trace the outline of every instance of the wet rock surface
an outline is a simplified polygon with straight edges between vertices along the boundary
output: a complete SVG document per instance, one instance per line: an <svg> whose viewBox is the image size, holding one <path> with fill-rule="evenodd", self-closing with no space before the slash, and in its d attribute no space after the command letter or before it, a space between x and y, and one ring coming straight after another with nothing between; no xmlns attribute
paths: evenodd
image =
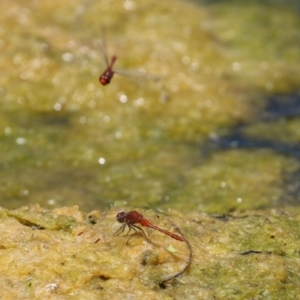
<svg viewBox="0 0 300 300"><path fill-rule="evenodd" d="M299 227L300 217L275 210L267 212L258 211L226 215L210 215L193 212L186 215L173 211L160 214L145 210L139 211L148 219L157 225L175 232L177 227L191 245L193 253L191 264L184 273L160 286L160 282L185 267L189 254L188 246L183 242L177 241L159 232L145 228L147 236L151 241L147 241L141 233L134 233L128 242L129 235L112 236L120 225L114 216L125 207L114 208L102 212L96 211L86 214L79 211L77 207L66 207L49 211L36 205L12 211L1 209L0 225L2 234L0 249L0 262L1 272L0 285L2 299L9 299L103 299L145 298L150 299L232 299L251 298L262 299L266 297L286 299L291 299L299 293L299 281L298 274L300 269L299 254L300 240Z"/></svg>

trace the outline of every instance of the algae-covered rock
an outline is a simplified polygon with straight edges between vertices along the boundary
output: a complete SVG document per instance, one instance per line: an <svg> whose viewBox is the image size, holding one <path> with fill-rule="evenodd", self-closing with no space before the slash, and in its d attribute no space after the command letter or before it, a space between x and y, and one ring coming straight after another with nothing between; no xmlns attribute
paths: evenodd
<svg viewBox="0 0 300 300"><path fill-rule="evenodd" d="M185 242L178 241L153 229L143 228L149 240L137 232L130 238L125 234L114 237L113 233L121 226L114 217L121 209L113 208L104 212L95 211L85 216L75 207L67 207L51 211L33 205L12 211L0 209L7 212L0 215L0 225L2 236L0 246L0 286L2 299L233 299L295 299L300 292L299 275L300 269L299 248L300 250L299 215L292 216L280 211L252 212L241 214L211 216L195 212L185 215L175 211L168 211L168 215L159 215L151 211L139 211L151 222L172 232L180 231L191 245L193 254L191 264L184 273L172 280L159 284L164 280L179 272L188 265L189 247ZM62 225L61 218L72 221L72 226Z"/></svg>
<svg viewBox="0 0 300 300"><path fill-rule="evenodd" d="M36 226L40 229L50 229L55 230L64 229L68 229L75 225L76 221L73 216L69 215L63 215L58 213L54 213L48 210L41 208L38 204L33 206L29 206L23 207L13 210L8 210L7 215L13 217L23 224L29 226ZM72 208L69 208L69 214ZM57 212L60 210L54 210Z"/></svg>

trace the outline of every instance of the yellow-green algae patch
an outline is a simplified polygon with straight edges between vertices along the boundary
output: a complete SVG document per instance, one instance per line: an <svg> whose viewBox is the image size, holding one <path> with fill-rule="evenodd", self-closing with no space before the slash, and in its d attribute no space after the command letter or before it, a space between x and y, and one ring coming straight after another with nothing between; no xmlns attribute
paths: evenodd
<svg viewBox="0 0 300 300"><path fill-rule="evenodd" d="M185 172L178 184L180 188L168 192L169 202L163 202L160 206L167 207L170 201L174 207L180 208L181 203L184 203L184 210L187 212L195 209L211 213L223 213L227 211L237 210L244 211L252 208L261 209L271 206L278 206L283 205L279 200L287 196L282 194L282 188L283 172L291 173L299 169L299 164L298 160L273 153L272 151L265 149L254 151L242 149L231 149L227 151L217 152L194 165L192 169Z"/></svg>
<svg viewBox="0 0 300 300"><path fill-rule="evenodd" d="M256 122L248 126L245 130L245 135L251 138L259 138L269 140L273 137L276 137L276 142L284 142L288 145L298 145L298 141L300 140L300 122L298 118L291 118L285 122L284 120L280 122L272 122L270 125L270 122ZM285 123L283 127L283 122Z"/></svg>
<svg viewBox="0 0 300 300"><path fill-rule="evenodd" d="M54 230L65 229L63 230L69 229L77 224L76 220L68 215L64 215L53 212L42 208L38 205L23 207L13 210L8 210L7 213L8 216L11 216L18 220L19 222L29 226L37 226L43 229L47 229ZM68 211L70 212L70 208ZM76 216L79 217L81 216Z"/></svg>
<svg viewBox="0 0 300 300"><path fill-rule="evenodd" d="M95 211L87 215L79 211L77 207L69 207L48 211L37 206L19 208L27 213L20 222L19 214L1 208L0 221L1 236L0 251L0 264L1 274L0 281L1 295L3 299L120 299L128 298L137 299L229 299L294 299L300 292L299 274L300 270L300 235L299 230L300 216L287 214L281 211L247 212L243 214L212 216L202 213L193 212L186 215L171 210L161 216L151 211L139 211L148 219L157 225L175 232L172 224L176 224L190 243L193 251L193 257L191 265L186 272L174 280L167 282L165 288L159 287L159 282L183 268L189 255L187 245L183 242L177 241L159 232L144 227L151 242L146 241L138 232L127 244L128 236L112 236L120 225L115 218L120 209L115 208L101 212ZM59 219L62 215L74 221L71 228L61 227ZM33 220L29 213L38 215L43 211L43 218L34 218L35 226L23 223L23 219ZM46 227L47 216L52 229ZM58 223L55 227L54 218Z"/></svg>

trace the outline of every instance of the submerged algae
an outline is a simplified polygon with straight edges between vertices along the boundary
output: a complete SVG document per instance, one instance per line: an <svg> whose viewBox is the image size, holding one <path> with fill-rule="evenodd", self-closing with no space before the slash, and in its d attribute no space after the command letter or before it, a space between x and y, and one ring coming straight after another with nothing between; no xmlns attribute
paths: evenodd
<svg viewBox="0 0 300 300"><path fill-rule="evenodd" d="M1 51L6 54L0 57L1 70L0 75L0 135L2 152L0 173L2 204L11 208L37 202L46 207L72 206L75 202L87 211L96 206L107 207L116 200L123 200L134 206L175 207L181 210L229 211L233 209L272 207L279 197L286 201L284 184L280 184L285 172L289 174L291 159L270 152L264 171L259 165L263 156L259 148L247 153L238 149L222 151L208 159L201 155L203 143L211 137L218 137L238 124L255 120L256 113L263 109L270 95L289 92L298 88L299 76L299 21L298 14L287 5L283 7L261 5L258 1L246 2L228 1L204 6L192 1L161 1L147 0L118 2L110 0L103 2L78 0L73 2L53 0L40 2L24 1L1 1L3 13L1 18L0 43ZM99 44L102 26L106 28L109 54L118 56L117 67L132 69L142 68L165 79L159 82L151 82L140 79L115 77L109 86L101 87L97 79L105 68ZM275 139L291 139L295 142L299 136L297 122L281 122L278 118L275 130L273 125L251 126L251 135L257 137L273 134ZM258 157L253 170L256 180L250 174L234 184L238 173L248 172L248 156ZM252 206L241 194L262 200ZM225 172L224 161L233 172ZM282 174L278 169L277 160L281 162ZM223 188L224 183L231 187L230 191ZM288 136L283 128L293 131ZM246 188L255 184L258 188ZM186 204L191 194L193 199ZM237 200L244 199L240 206Z"/></svg>

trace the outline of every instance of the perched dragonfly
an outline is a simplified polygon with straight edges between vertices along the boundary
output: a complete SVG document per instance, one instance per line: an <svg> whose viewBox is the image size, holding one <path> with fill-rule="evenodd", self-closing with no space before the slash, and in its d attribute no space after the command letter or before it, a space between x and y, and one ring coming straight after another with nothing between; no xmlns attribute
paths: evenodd
<svg viewBox="0 0 300 300"><path fill-rule="evenodd" d="M119 222L124 224L113 234L116 235L121 234L125 229L127 226L129 229L129 231L133 230L135 231L140 230L143 234L147 240L149 240L148 239L143 229L136 225L137 224L157 230L173 238L174 239L184 242L185 240L184 238L174 233L168 231L157 226L153 224L148 220L144 218L141 214L136 211L132 211L128 212L121 212L117 214L116 218L118 222Z"/></svg>

